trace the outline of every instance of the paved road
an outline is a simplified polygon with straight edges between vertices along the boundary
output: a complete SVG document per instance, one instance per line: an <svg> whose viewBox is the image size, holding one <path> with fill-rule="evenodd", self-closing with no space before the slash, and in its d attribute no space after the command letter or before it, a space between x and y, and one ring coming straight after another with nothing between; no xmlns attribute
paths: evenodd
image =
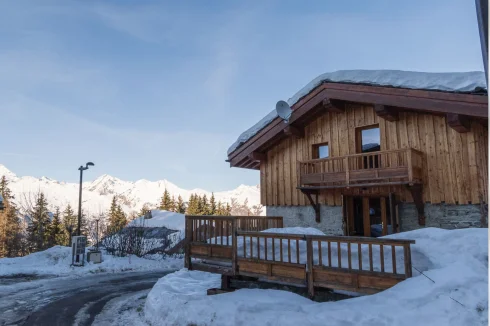
<svg viewBox="0 0 490 326"><path fill-rule="evenodd" d="M145 272L97 275L90 275L80 278L55 278L35 280L23 279L16 280L21 282L8 281L8 285L0 286L0 325L81 325L114 324L118 313L117 309L132 309L140 311L146 295L159 278L169 273L167 270L159 272ZM140 305L139 309L133 305Z"/></svg>

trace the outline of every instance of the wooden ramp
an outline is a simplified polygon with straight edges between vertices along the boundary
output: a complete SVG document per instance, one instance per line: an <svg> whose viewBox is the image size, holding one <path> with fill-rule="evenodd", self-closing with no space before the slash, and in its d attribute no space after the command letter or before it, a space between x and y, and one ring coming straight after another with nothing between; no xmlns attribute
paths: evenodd
<svg viewBox="0 0 490 326"><path fill-rule="evenodd" d="M259 232L272 227L282 227L282 217L227 217L205 216L186 216L185 264L188 269L205 271L233 277L240 276L254 277L269 281L290 283L307 286L310 297L314 295L315 287L344 290L365 293L375 293L388 288L412 276L411 269L411 252L410 245L416 242L412 240L379 239L363 237L342 237Z"/></svg>

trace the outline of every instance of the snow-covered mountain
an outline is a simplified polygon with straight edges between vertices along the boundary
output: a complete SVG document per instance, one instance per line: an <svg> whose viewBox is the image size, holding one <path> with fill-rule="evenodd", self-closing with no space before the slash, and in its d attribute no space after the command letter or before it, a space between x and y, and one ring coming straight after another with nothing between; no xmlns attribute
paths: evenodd
<svg viewBox="0 0 490 326"><path fill-rule="evenodd" d="M153 208L158 203L165 189L175 196L181 195L186 202L193 193L210 196L212 192L200 189L185 190L166 180L155 181L141 180L134 182L125 181L109 175L103 175L93 181L83 183L83 207L90 215L105 211L109 208L113 196L117 196L121 205L126 212L138 211L146 204ZM69 203L76 210L78 206L78 199L79 183L60 182L46 177L37 178L29 176L20 177L0 164L0 177L5 176L10 182L9 186L13 193L18 203L27 202L31 199L40 191L44 192L50 206L59 206L63 208ZM233 190L215 193L216 201L230 202L233 197L241 204L247 199L249 207L260 203L260 186L251 186L241 185Z"/></svg>

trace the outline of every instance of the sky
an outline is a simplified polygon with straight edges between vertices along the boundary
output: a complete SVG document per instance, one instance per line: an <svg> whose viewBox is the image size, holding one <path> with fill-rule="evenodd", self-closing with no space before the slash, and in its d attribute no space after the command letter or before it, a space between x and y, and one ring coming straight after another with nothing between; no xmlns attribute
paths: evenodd
<svg viewBox="0 0 490 326"><path fill-rule="evenodd" d="M241 184L255 185L259 183L258 171L228 167L226 151L239 135L272 110L278 100L286 100L319 74L343 69L392 69L435 72L483 70L474 0L359 1L142 1L0 0L0 162L18 175L44 176L70 182L78 181L78 166L90 160L96 165L85 173L85 180L93 180L104 173L129 181L166 179L183 188L201 188L211 191L230 190Z"/></svg>

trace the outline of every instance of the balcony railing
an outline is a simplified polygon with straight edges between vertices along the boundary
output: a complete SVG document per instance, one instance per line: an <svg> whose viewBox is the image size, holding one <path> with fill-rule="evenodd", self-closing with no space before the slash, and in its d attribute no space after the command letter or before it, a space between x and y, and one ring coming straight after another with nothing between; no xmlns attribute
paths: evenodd
<svg viewBox="0 0 490 326"><path fill-rule="evenodd" d="M310 187L333 188L376 186L396 184L409 184L422 183L422 179L424 162L424 157L423 152L410 148L408 149L402 149L356 154L344 156L304 161L300 161L298 167L298 185L301 187Z"/></svg>

